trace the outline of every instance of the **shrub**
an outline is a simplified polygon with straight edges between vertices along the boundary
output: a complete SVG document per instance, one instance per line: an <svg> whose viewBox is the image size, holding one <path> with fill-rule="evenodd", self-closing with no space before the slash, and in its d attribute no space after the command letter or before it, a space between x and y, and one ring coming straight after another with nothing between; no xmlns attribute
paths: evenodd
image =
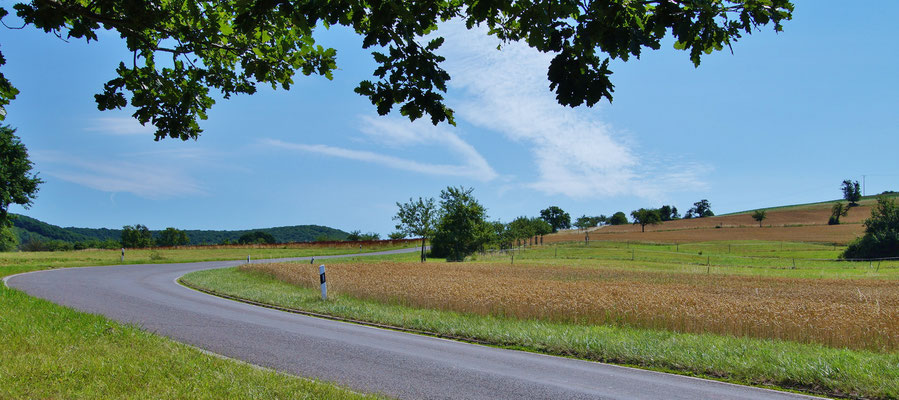
<svg viewBox="0 0 899 400"><path fill-rule="evenodd" d="M871 258L894 257L899 256L899 208L893 199L881 196L877 200L877 204L872 208L871 217L864 222L866 235L853 241L843 253L842 258Z"/></svg>

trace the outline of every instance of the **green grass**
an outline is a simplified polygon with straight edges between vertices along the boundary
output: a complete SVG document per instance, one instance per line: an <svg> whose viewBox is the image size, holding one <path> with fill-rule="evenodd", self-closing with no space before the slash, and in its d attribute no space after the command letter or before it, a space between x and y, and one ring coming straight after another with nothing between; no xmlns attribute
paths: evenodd
<svg viewBox="0 0 899 400"><path fill-rule="evenodd" d="M613 268L633 270L654 270L758 276L801 278L855 279L899 279L899 259L879 262L853 262L836 260L846 247L827 244L784 242L742 241L705 242L682 244L592 241L586 247L582 241L530 247L516 252L514 262L593 268L600 264L603 268ZM473 262L512 262L511 252L472 256Z"/></svg>
<svg viewBox="0 0 899 400"><path fill-rule="evenodd" d="M382 251L404 248L410 246L363 246L363 248L353 247L286 248L198 248L176 249L127 249L124 264L147 264L239 260L245 260L248 255L253 259L260 259L317 256ZM0 276L37 270L67 267L121 265L121 250L92 250L48 252L0 252Z"/></svg>
<svg viewBox="0 0 899 400"><path fill-rule="evenodd" d="M193 272L184 276L181 281L195 287L278 306L357 320L430 332L438 335L467 338L506 347L702 376L720 378L734 382L791 388L832 395L883 398L899 398L899 355L831 348L819 345L705 334L687 334L609 325L582 325L465 314L440 310L411 308L400 305L367 301L345 296L333 296L327 301L320 300L318 291L287 284L262 273L242 272L235 268Z"/></svg>
<svg viewBox="0 0 899 400"><path fill-rule="evenodd" d="M355 393L332 384L295 377L207 354L199 350L147 332L134 326L120 324L104 317L80 312L29 296L0 284L0 399L53 398L76 399L226 399L358 399L379 397ZM103 258L92 255L85 257L74 252L61 253L32 253L27 256L41 256L36 259L14 258L25 262L0 267L0 278L17 273L45 268L50 265L97 265ZM195 256L183 253L171 258L180 260ZM10 262L9 254L2 254L4 262Z"/></svg>

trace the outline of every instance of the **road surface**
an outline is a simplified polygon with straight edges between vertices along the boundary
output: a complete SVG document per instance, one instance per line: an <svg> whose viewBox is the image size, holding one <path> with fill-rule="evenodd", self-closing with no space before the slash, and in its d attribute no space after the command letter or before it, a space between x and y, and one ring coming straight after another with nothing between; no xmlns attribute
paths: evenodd
<svg viewBox="0 0 899 400"><path fill-rule="evenodd" d="M216 353L292 374L334 382L361 392L375 392L404 399L787 399L809 398L800 395L598 363L484 346L364 326L284 312L224 299L192 290L176 283L177 278L192 271L241 265L242 261L73 268L42 271L9 277L7 285L53 302L128 323L135 323L147 330ZM300 262L299 267L317 268ZM317 261L331 257L318 256Z"/></svg>

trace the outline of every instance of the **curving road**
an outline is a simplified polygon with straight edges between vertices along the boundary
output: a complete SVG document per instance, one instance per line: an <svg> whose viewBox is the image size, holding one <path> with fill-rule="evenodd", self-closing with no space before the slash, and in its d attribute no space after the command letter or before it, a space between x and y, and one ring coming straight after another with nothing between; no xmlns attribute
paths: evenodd
<svg viewBox="0 0 899 400"><path fill-rule="evenodd" d="M377 392L404 399L660 399L796 399L809 397L794 394L578 360L489 347L293 314L214 297L178 285L175 280L187 272L240 265L241 261L75 268L42 271L8 277L7 285L32 295L87 312L101 314L122 322L138 324L147 330L223 355L296 375L335 382L361 392ZM308 257L254 262L309 260Z"/></svg>

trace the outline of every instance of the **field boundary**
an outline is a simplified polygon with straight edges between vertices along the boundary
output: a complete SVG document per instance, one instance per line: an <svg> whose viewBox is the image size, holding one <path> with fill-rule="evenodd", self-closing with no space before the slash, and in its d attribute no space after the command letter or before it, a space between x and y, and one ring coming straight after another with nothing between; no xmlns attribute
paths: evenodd
<svg viewBox="0 0 899 400"><path fill-rule="evenodd" d="M281 306L269 303L261 302L237 296L230 295L213 290L201 288L190 284L182 280L183 275L173 280L177 285L206 294L225 299L284 312L337 321L378 328L446 339L488 346L499 346L495 343L474 338L443 334L436 332L413 329L400 326L376 323L368 321L360 320L313 312Z"/></svg>

